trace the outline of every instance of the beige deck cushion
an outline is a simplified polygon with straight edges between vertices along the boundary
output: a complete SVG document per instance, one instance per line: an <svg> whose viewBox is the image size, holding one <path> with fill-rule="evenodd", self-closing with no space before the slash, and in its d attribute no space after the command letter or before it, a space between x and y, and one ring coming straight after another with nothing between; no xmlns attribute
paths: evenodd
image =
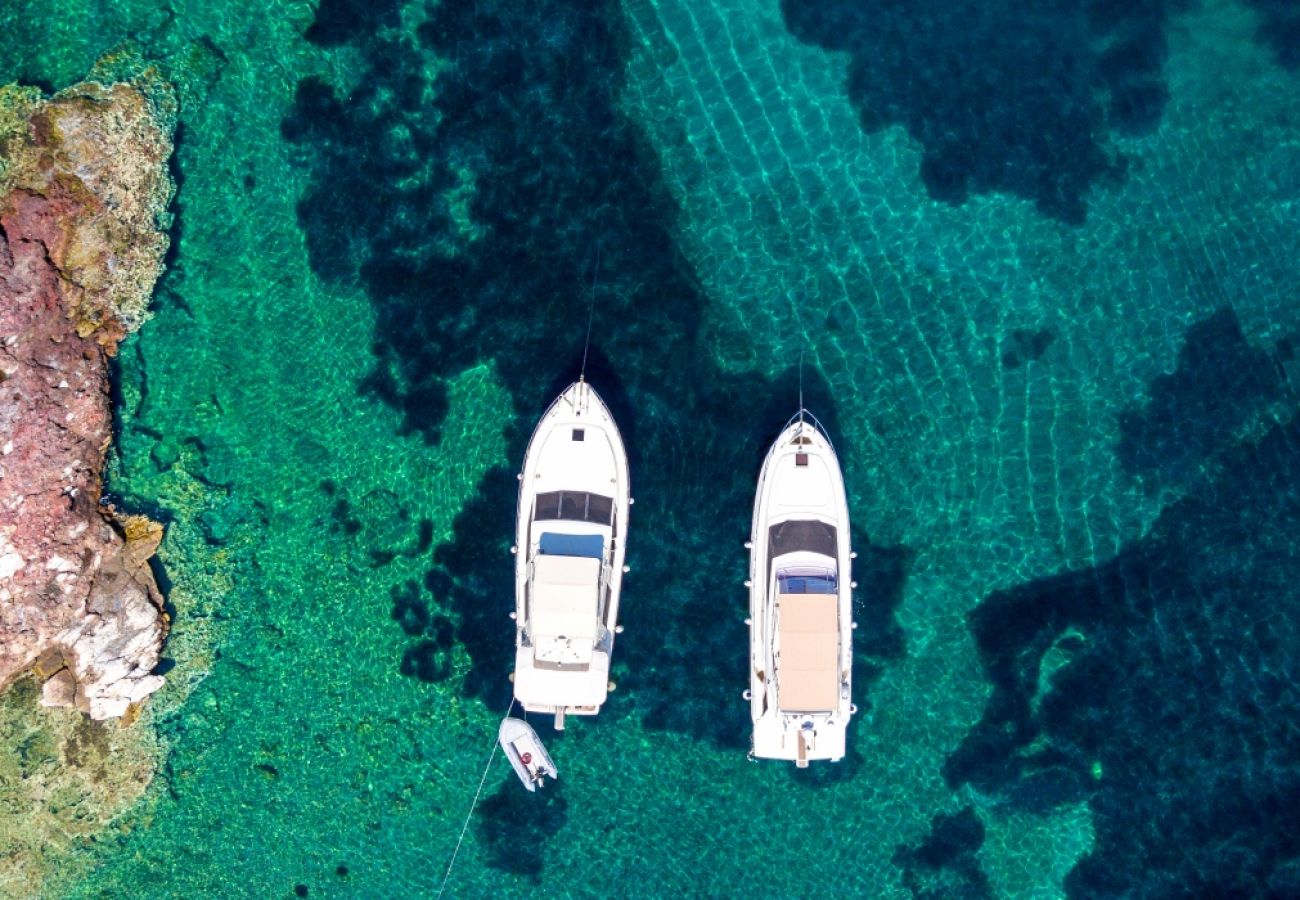
<svg viewBox="0 0 1300 900"><path fill-rule="evenodd" d="M550 662L582 663L590 660L597 629L598 582L601 563L595 558L546 555L535 557L532 591L531 627L535 638L536 658Z"/></svg>
<svg viewBox="0 0 1300 900"><path fill-rule="evenodd" d="M837 706L839 682L839 649L838 596L831 594L783 594L778 596L777 616L780 659L777 668L778 705L783 712L825 712L834 710Z"/></svg>

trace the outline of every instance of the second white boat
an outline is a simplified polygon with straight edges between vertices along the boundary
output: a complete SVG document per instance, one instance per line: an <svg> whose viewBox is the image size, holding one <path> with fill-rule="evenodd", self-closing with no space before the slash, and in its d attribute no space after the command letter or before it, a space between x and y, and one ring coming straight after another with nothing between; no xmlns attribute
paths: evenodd
<svg viewBox="0 0 1300 900"><path fill-rule="evenodd" d="M609 674L619 606L629 508L631 504L627 458L621 435L605 403L582 379L562 392L542 417L530 441L520 479L516 545L516 657L513 677L515 697L527 711L554 714L556 728L562 730L566 714L596 715L611 689Z"/></svg>
<svg viewBox="0 0 1300 900"><path fill-rule="evenodd" d="M851 557L848 508L843 476L832 444L812 416L802 411L786 425L766 456L758 482L750 542L750 688L747 692L753 721L752 756L788 760L804 768L813 760L839 760L845 755L848 722L856 710L851 701L852 630Z"/></svg>

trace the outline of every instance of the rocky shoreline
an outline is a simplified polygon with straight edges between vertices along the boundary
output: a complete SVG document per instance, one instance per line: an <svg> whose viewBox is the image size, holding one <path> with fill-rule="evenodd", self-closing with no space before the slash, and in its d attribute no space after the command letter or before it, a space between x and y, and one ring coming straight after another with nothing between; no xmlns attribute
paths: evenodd
<svg viewBox="0 0 1300 900"><path fill-rule="evenodd" d="M162 537L162 526L141 516L123 516L101 500L101 472L113 433L108 367L121 339L141 325L168 246L166 208L175 189L167 171L176 101L169 88L147 70L129 83L83 82L46 99L35 88L0 86L0 691L30 670L42 683L41 704L77 708L97 720L134 715L140 702L164 684L155 671L168 624L162 597L148 564Z"/></svg>

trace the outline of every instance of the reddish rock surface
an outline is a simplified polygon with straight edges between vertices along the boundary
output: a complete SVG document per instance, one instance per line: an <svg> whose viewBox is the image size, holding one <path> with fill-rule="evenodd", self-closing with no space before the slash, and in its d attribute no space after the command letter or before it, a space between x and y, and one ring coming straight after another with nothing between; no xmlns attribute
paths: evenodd
<svg viewBox="0 0 1300 900"><path fill-rule="evenodd" d="M172 191L165 167L172 145L156 109L135 86L87 83L43 101L29 92L0 89L0 294L0 690L29 668L44 680L43 703L75 706L97 719L121 716L164 683L154 674L168 622L148 562L162 536L162 527L142 517L122 517L101 503L100 475L112 433L107 364L121 337L140 323L168 241L159 224Z"/></svg>

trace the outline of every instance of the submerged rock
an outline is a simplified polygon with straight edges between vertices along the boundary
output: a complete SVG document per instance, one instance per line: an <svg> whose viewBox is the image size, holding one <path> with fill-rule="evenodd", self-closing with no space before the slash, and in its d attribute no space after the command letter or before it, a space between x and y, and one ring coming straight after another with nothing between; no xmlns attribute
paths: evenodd
<svg viewBox="0 0 1300 900"><path fill-rule="evenodd" d="M162 747L154 727L121 728L112 722L97 722L72 709L35 709L42 690L34 676L24 676L0 696L0 897L50 897L70 895L61 882L79 878L89 860L67 852L108 826L141 800L153 778Z"/></svg>
<svg viewBox="0 0 1300 900"><path fill-rule="evenodd" d="M148 564L162 536L162 527L140 516L123 516L101 502L101 473L112 432L108 366L120 340L141 324L168 245L166 210L174 188L167 172L174 101L157 75L146 69L131 83L84 82L45 100L35 88L0 87L0 690L29 669L45 682L41 694L44 705L72 705L96 719L119 717L164 683L153 673L168 625L161 596Z"/></svg>

